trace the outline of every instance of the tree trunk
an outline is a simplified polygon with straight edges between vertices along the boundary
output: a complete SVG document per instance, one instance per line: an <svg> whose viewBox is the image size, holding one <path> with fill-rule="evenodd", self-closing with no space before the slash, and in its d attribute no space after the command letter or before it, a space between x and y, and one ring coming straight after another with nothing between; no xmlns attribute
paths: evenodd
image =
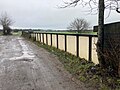
<svg viewBox="0 0 120 90"><path fill-rule="evenodd" d="M97 51L99 63L102 68L105 68L105 62L103 54L104 54L103 47L104 49L104 12L105 8L104 4L104 0L99 0L99 8L98 21L98 38L97 47Z"/></svg>
<svg viewBox="0 0 120 90"><path fill-rule="evenodd" d="M11 28L9 27L7 27L7 35L11 35Z"/></svg>
<svg viewBox="0 0 120 90"><path fill-rule="evenodd" d="M5 31L3 26L3 35L5 35Z"/></svg>
<svg viewBox="0 0 120 90"><path fill-rule="evenodd" d="M104 27L104 15L105 5L104 0L99 0L99 12L98 16L99 14L98 19L98 35L97 50L98 58L101 69L102 67L105 71L106 69L108 73L109 71L109 74L116 76L118 76L118 74L120 78L120 71L119 72L120 68L119 55L119 44L118 46L116 45L120 42L117 42L117 38L118 38L120 37L113 38L115 37L113 34L114 37L111 37L109 33L107 37L106 35L110 32L106 32L108 31L104 32L105 28ZM105 74L103 73L102 73L103 75ZM114 48L111 48L112 47ZM105 81L105 78L104 79Z"/></svg>
<svg viewBox="0 0 120 90"><path fill-rule="evenodd" d="M11 35L11 28L7 26L3 26L3 35Z"/></svg>
<svg viewBox="0 0 120 90"><path fill-rule="evenodd" d="M118 71L118 75L120 78L120 63L119 61Z"/></svg>
<svg viewBox="0 0 120 90"><path fill-rule="evenodd" d="M3 35L6 35L6 29L3 25Z"/></svg>

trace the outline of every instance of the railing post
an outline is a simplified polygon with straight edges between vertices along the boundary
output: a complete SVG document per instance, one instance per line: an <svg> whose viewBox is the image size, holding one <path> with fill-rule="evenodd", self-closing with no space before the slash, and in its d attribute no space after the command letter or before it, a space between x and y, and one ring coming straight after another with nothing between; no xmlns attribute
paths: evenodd
<svg viewBox="0 0 120 90"><path fill-rule="evenodd" d="M77 34L76 39L76 54L78 58L79 56L79 36Z"/></svg>
<svg viewBox="0 0 120 90"><path fill-rule="evenodd" d="M46 32L46 43L48 46L48 37Z"/></svg>
<svg viewBox="0 0 120 90"><path fill-rule="evenodd" d="M68 36L64 35L65 40L64 44L65 42L65 52L67 52L67 37Z"/></svg>
<svg viewBox="0 0 120 90"><path fill-rule="evenodd" d="M36 41L36 33L34 33L34 41Z"/></svg>
<svg viewBox="0 0 120 90"><path fill-rule="evenodd" d="M92 60L92 36L89 36L89 58L88 59L90 63Z"/></svg>
<svg viewBox="0 0 120 90"><path fill-rule="evenodd" d="M43 45L44 43L44 33L42 33Z"/></svg>
<svg viewBox="0 0 120 90"><path fill-rule="evenodd" d="M41 33L39 33L40 41L41 44Z"/></svg>
<svg viewBox="0 0 120 90"><path fill-rule="evenodd" d="M58 34L56 34L56 37L57 49L59 48L58 45Z"/></svg>
<svg viewBox="0 0 120 90"><path fill-rule="evenodd" d="M50 34L51 36L51 47L52 45L52 33Z"/></svg>

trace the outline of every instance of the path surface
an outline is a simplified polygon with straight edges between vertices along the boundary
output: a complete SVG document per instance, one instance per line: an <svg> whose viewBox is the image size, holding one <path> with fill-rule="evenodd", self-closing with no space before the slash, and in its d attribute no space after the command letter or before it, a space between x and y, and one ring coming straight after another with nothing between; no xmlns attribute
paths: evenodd
<svg viewBox="0 0 120 90"><path fill-rule="evenodd" d="M31 42L24 39L24 38L16 36L0 36L0 90L88 90L80 83L76 82L69 73L65 70L64 70L63 66L56 57L45 50L41 48L38 47Z"/></svg>

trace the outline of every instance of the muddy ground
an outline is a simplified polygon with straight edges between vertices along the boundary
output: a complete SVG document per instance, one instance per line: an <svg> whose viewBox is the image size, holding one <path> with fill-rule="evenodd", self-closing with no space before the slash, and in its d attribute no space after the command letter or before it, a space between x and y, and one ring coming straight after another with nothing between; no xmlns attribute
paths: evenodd
<svg viewBox="0 0 120 90"><path fill-rule="evenodd" d="M37 46L31 42L24 39L24 38L17 36L0 36L0 90L92 90L89 88L85 88L83 83L80 82L73 78L64 68L64 67L59 61L57 57L43 49Z"/></svg>

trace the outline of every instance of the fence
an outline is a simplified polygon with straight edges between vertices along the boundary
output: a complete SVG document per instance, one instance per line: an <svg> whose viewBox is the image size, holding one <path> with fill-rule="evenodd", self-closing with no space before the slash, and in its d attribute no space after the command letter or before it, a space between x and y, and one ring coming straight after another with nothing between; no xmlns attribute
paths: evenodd
<svg viewBox="0 0 120 90"><path fill-rule="evenodd" d="M91 62L91 61L97 64L98 63L96 49L95 47L97 46L95 44L97 40L97 35L93 35L81 34L71 34L59 33L55 33L39 32L30 32L32 33L24 31L22 34L24 35L22 36L25 36L29 38L33 38L36 41L38 41L44 44L45 44L56 47L58 49L65 50L63 51L68 52L77 56L77 57L81 57L86 59Z"/></svg>

